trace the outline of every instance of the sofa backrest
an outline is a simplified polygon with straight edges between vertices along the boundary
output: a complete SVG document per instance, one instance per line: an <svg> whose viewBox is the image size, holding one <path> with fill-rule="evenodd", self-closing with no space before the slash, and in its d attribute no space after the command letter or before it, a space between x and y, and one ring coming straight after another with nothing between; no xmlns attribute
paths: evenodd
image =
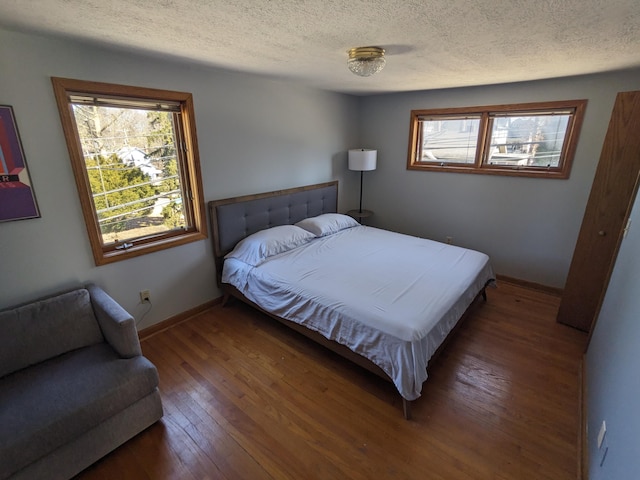
<svg viewBox="0 0 640 480"><path fill-rule="evenodd" d="M0 377L45 360L65 353L69 351L99 343L104 339L93 312L89 293L85 288L73 291L8 310L0 313Z"/></svg>

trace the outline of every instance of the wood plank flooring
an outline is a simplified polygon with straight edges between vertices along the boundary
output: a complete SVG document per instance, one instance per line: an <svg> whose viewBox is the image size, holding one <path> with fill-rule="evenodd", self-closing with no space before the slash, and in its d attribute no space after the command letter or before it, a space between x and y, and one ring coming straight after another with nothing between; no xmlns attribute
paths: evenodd
<svg viewBox="0 0 640 480"><path fill-rule="evenodd" d="M488 289L488 302L477 306L432 366L421 398L412 404L412 421L403 420L401 400L392 385L236 301L223 309L220 305L141 342L144 353L158 368L165 415L163 419L79 475L76 479L223 479L435 479L458 480L498 479L575 480L577 472L577 442L579 427L579 366L587 335L555 322L559 297L503 282L495 289Z"/></svg>

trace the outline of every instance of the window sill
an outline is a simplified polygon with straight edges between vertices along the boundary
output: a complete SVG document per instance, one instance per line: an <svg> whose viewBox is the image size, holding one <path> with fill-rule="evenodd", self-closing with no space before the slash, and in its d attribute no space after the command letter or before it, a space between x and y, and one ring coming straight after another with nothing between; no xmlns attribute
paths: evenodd
<svg viewBox="0 0 640 480"><path fill-rule="evenodd" d="M97 266L108 264L140 256L169 248L206 239L207 235L201 232L192 232L173 237L165 238L132 246L130 248L119 250L113 250L94 252L94 258Z"/></svg>
<svg viewBox="0 0 640 480"><path fill-rule="evenodd" d="M544 169L539 170L519 169L511 169L484 167L482 168L462 167L451 165L409 165L406 169L411 170L446 172L492 175L509 176L514 176L535 178L556 179L567 179L569 176L569 172L564 172L556 170L552 171Z"/></svg>

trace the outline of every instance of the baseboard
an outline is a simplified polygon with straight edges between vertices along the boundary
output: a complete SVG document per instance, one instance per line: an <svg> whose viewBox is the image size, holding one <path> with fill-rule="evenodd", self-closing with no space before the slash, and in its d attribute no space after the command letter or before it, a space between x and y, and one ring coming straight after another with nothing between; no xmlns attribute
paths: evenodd
<svg viewBox="0 0 640 480"><path fill-rule="evenodd" d="M578 480L588 480L589 476L589 459L587 427L587 411L586 372L586 359L584 354L580 363L579 375L579 421L578 444L578 449L577 462L578 460L577 477Z"/></svg>
<svg viewBox="0 0 640 480"><path fill-rule="evenodd" d="M220 297L176 315L139 331L138 334L140 341L142 341L158 333L189 319L190 318L203 312L222 302L222 297Z"/></svg>
<svg viewBox="0 0 640 480"><path fill-rule="evenodd" d="M516 285L528 288L561 297L563 293L563 289L561 288L553 287L536 283L499 274L496 275L498 281L502 281L510 283Z"/></svg>

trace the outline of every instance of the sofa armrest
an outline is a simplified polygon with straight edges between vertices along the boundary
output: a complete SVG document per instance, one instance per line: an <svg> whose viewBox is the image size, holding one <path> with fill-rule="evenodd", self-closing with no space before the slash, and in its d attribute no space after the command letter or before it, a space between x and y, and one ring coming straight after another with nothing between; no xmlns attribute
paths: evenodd
<svg viewBox="0 0 640 480"><path fill-rule="evenodd" d="M99 325L106 340L122 358L131 358L142 354L134 318L121 306L105 292L99 287L93 284L88 284L86 287L89 292L94 312Z"/></svg>

